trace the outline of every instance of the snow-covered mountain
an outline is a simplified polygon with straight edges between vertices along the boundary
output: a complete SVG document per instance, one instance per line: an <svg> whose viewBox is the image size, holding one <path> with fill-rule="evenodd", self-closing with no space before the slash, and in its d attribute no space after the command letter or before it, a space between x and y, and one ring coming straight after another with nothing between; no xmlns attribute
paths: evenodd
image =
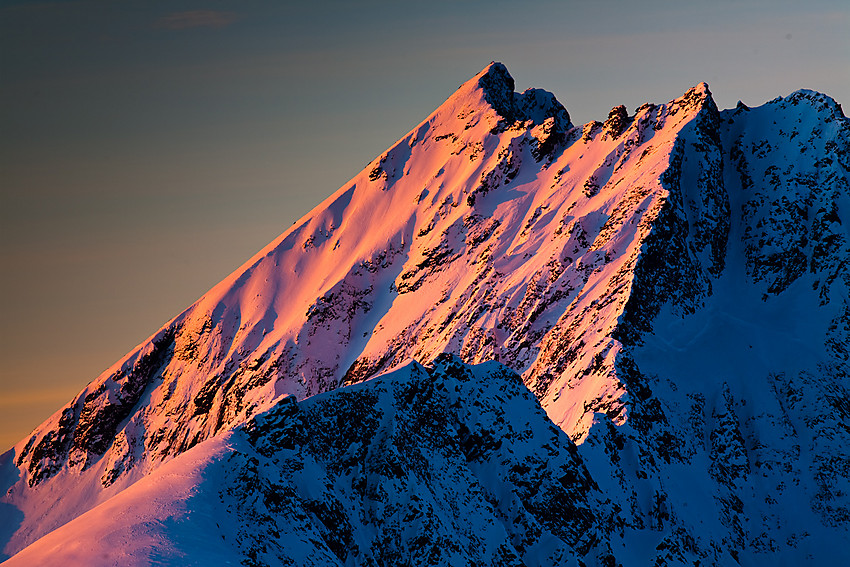
<svg viewBox="0 0 850 567"><path fill-rule="evenodd" d="M838 564L850 548L850 271L850 123L834 100L803 90L757 107L718 111L705 83L666 104L613 108L606 120L577 127L553 95L533 88L518 95L506 67L494 62L462 86L442 106L322 204L92 383L0 460L0 541L10 564L165 564L430 565L485 564L513 565Z"/></svg>

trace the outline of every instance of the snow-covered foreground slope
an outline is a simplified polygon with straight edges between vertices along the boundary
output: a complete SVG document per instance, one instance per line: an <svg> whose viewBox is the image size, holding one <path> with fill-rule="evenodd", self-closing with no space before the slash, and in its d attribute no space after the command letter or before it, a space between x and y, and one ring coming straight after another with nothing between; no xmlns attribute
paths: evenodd
<svg viewBox="0 0 850 567"><path fill-rule="evenodd" d="M37 541L26 553L35 553L92 514L144 490L173 463L241 437L227 432L291 410L295 397L338 417L327 438L346 439L368 425L326 400L355 399L362 414L400 382L368 379L413 360L427 365L448 351L468 363L496 360L517 372L551 419L577 446L561 441L550 457L586 467L591 477L557 477L573 504L546 500L554 522L571 522L590 509L584 544L561 534L542 546L590 564L822 562L839 557L848 544L850 470L848 384L850 220L850 123L832 99L807 90L755 107L719 112L704 83L667 104L613 109L606 121L575 127L553 95L534 88L518 95L504 66L493 63L464 85L428 118L296 225L110 369L1 459L0 539L8 556ZM414 536L393 531L392 506L409 506L408 481L382 474L377 486L393 486L386 499L335 486L312 496L332 507L351 501L370 510L345 509L350 537L328 547L338 560L343 549L356 565L414 562ZM495 464L466 473L421 437L407 440L428 464L434 509L476 495L475 483L506 482L511 473ZM269 511L268 532L245 531L227 553L249 553L253 540L316 539L315 510L304 523L287 507ZM297 484L296 466L259 449L257 486ZM441 516L431 540L452 529L484 562L493 562L500 537L465 531ZM473 391L495 420L527 415L519 393L494 403L498 388ZM558 564L519 541L524 529L502 517L510 548L525 564ZM249 517L258 497L229 476L234 491L231 517ZM532 434L520 454L551 449ZM503 515L500 497L488 487L482 498ZM295 443L295 430L275 432L279 444ZM488 384L500 371L466 370ZM433 556L434 564L451 564L464 553ZM429 413L438 430L451 415ZM342 478L317 456L327 478ZM518 497L528 513L531 491ZM405 366L407 374L426 373L420 366ZM285 553L268 542L270 557Z"/></svg>
<svg viewBox="0 0 850 567"><path fill-rule="evenodd" d="M187 451L127 489L34 543L11 559L7 565L201 565L225 563L315 565L461 565L465 564L530 565L574 564L575 553L608 555L595 516L603 501L569 438L553 425L517 375L495 362L470 367L446 355L428 369L414 362L378 379L295 403L292 396L233 431L215 437Z"/></svg>
<svg viewBox="0 0 850 567"><path fill-rule="evenodd" d="M4 565L15 566L88 567L98 565L132 566L175 565L195 566L240 564L243 555L220 537L224 509L215 495L222 473L216 465L233 452L229 437L222 434L170 461L133 485L46 535L8 560Z"/></svg>

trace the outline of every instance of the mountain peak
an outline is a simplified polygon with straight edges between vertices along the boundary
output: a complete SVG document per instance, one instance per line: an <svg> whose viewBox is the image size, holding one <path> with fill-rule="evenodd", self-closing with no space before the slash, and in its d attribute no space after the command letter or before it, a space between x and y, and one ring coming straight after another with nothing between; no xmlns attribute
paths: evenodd
<svg viewBox="0 0 850 567"><path fill-rule="evenodd" d="M707 82L701 82L686 91L683 96L672 102L686 109L699 111L706 108L712 109L716 113L718 110Z"/></svg>
<svg viewBox="0 0 850 567"><path fill-rule="evenodd" d="M708 83L702 81L690 89L691 90L705 97L711 97L712 95Z"/></svg>
<svg viewBox="0 0 850 567"><path fill-rule="evenodd" d="M824 113L824 117L828 118L843 119L847 118L840 104L828 95L811 89L799 89L785 97L779 97L772 102L779 102L787 105L796 106L801 103L807 104L819 113Z"/></svg>
<svg viewBox="0 0 850 567"><path fill-rule="evenodd" d="M542 89L531 88L519 93L515 92L515 82L505 65L499 62L492 62L460 88L458 93L476 90L480 90L483 98L502 118L511 123L518 121L531 121L536 125L541 124L550 118L554 119L555 130L563 132L572 127L569 114L553 94Z"/></svg>
<svg viewBox="0 0 850 567"><path fill-rule="evenodd" d="M505 66L498 62L492 62L487 66L470 81L476 88L480 88L485 100L501 115L506 117L513 112L515 82Z"/></svg>

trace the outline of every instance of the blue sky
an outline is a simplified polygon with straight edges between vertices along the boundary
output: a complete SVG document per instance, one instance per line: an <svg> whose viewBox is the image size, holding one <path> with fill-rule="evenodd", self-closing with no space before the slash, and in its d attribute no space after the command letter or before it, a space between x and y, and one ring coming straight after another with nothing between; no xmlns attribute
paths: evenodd
<svg viewBox="0 0 850 567"><path fill-rule="evenodd" d="M261 2L257 1L123 2L85 0L48 2L0 1L0 297L4 316L0 326L0 450L13 444L97 375L320 202L438 106L460 85L492 60L505 62L520 88L537 87L553 91L578 123L604 118L611 107L624 103L630 111L644 102L667 102L700 81L708 81L719 107L733 107L739 99L752 106L803 87L820 90L850 105L850 4L844 1L605 1L523 2L433 1L425 3L377 1Z"/></svg>

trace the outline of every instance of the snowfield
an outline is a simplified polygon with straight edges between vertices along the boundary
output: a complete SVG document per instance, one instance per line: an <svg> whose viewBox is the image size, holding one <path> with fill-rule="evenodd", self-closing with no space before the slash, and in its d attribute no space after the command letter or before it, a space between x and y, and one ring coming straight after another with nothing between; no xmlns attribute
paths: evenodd
<svg viewBox="0 0 850 567"><path fill-rule="evenodd" d="M518 94L504 65L492 62L433 113L295 225L87 386L78 396L0 458L0 543L9 565L287 564L302 565L754 565L841 564L850 543L850 420L848 349L850 338L850 122L830 97L804 89L754 108L718 110L704 82L665 104L613 108L605 121L576 126L553 94L535 88Z"/></svg>

